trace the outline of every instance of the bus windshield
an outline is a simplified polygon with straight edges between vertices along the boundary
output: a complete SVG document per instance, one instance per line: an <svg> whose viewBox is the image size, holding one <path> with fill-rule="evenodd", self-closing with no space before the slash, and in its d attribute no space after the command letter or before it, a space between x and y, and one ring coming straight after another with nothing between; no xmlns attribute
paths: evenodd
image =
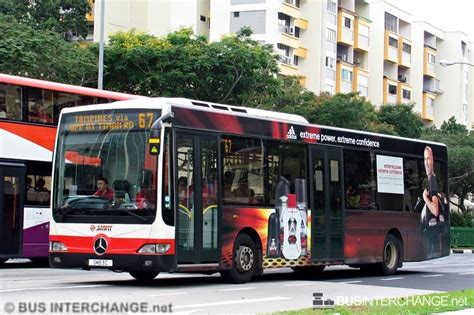
<svg viewBox="0 0 474 315"><path fill-rule="evenodd" d="M153 122L160 117L160 111L140 110L102 110L87 112L64 114L59 127L55 169L56 175L53 208L54 219L59 222L135 223L151 224L156 214L157 182L157 161L158 149L151 150L148 144Z"/></svg>

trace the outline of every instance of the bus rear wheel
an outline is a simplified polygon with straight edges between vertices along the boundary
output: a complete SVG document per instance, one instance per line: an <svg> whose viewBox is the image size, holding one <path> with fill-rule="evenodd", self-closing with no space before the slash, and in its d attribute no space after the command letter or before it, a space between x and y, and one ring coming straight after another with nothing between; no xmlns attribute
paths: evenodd
<svg viewBox="0 0 474 315"><path fill-rule="evenodd" d="M129 272L131 276L137 280L142 281L150 281L154 279L159 273L159 272L140 271L133 271Z"/></svg>
<svg viewBox="0 0 474 315"><path fill-rule="evenodd" d="M383 259L379 266L379 270L382 274L387 276L392 275L396 273L400 262L401 256L400 242L393 234L389 234L386 238L384 243L383 254Z"/></svg>
<svg viewBox="0 0 474 315"><path fill-rule="evenodd" d="M222 277L227 281L233 283L244 283L249 282L252 278L256 270L259 256L256 250L255 244L253 240L249 235L245 234L239 234L234 243L233 257L232 268L229 270L222 270L221 273Z"/></svg>

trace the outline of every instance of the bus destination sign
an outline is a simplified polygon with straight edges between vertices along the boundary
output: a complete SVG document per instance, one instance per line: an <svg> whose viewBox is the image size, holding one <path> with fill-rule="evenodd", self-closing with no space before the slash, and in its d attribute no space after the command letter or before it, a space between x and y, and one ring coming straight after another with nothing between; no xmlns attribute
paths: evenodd
<svg viewBox="0 0 474 315"><path fill-rule="evenodd" d="M106 112L90 113L70 116L68 120L67 129L72 132L83 132L113 130L146 129L150 129L155 119L159 117L156 112L115 112Z"/></svg>

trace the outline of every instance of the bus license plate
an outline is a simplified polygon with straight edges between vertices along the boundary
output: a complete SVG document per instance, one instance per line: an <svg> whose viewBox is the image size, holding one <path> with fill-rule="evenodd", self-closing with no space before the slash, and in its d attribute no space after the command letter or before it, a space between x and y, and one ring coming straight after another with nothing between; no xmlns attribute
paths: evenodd
<svg viewBox="0 0 474 315"><path fill-rule="evenodd" d="M90 259L88 260L88 264L89 266L106 267L112 267L113 265L113 261L108 259Z"/></svg>

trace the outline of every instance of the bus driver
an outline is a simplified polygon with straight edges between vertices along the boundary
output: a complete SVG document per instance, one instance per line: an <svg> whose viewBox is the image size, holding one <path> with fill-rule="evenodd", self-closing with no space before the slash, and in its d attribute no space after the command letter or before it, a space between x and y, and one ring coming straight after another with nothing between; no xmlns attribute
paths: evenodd
<svg viewBox="0 0 474 315"><path fill-rule="evenodd" d="M102 178L102 177L97 180L97 191L92 195L95 196L112 200L114 199L114 192L112 189L108 188L108 181L106 178Z"/></svg>

